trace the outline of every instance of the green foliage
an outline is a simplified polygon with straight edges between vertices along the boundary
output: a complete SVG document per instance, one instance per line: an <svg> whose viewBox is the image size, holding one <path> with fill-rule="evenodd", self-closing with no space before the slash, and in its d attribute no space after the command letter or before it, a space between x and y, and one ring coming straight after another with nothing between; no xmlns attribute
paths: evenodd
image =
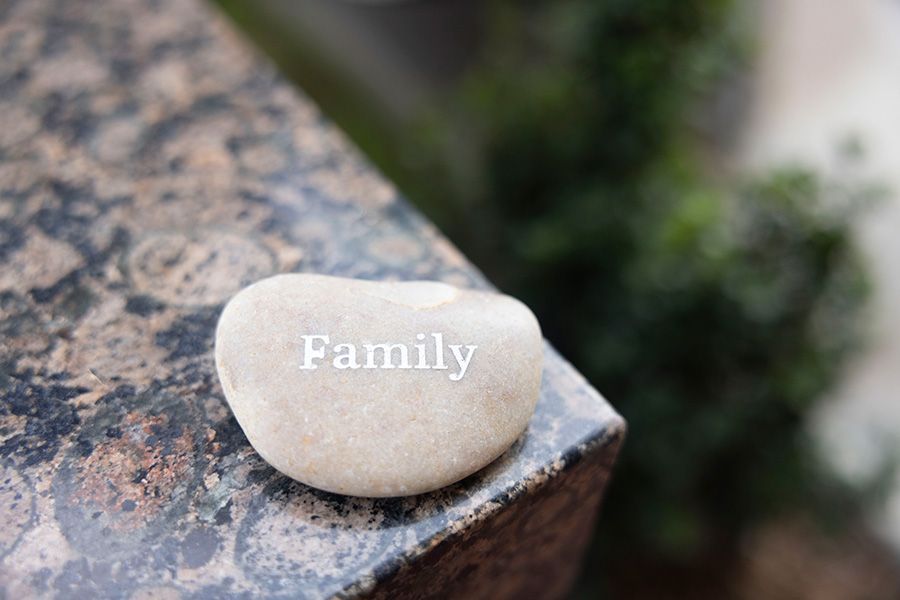
<svg viewBox="0 0 900 600"><path fill-rule="evenodd" d="M685 562L734 549L741 534L758 519L829 497L837 484L818 463L805 431L805 418L827 390L856 335L855 319L867 287L850 237L849 214L865 193L825 183L808 170L790 167L749 182L713 176L719 165L702 153L689 118L742 57L729 3L718 0L569 0L528 4L530 10L500 3L485 64L471 76L451 118L431 130L431 141L454 171L428 175L429 186L415 193L464 251L507 291L525 299L540 316L545 332L630 421L630 432L602 519L602 536L615 551L597 563L609 568L612 558Z"/></svg>
<svg viewBox="0 0 900 600"><path fill-rule="evenodd" d="M745 182L727 174L704 137L730 124L712 121L706 109L725 78L740 69L746 40L740 16L728 0L502 0L491 4L484 59L460 88L420 126L372 135L378 119L351 93L332 103L333 85L317 95L318 71L293 73L333 114L381 166L502 289L523 299L539 314L545 333L629 420L630 431L601 520L601 544L591 563L611 576L623 565L639 565L643 579L665 572L660 565L691 565L731 555L742 536L758 519L796 508L819 508L853 496L819 464L806 434L805 419L832 382L855 338L857 317L867 286L850 238L849 217L865 192L826 182L805 169L787 168ZM235 13L240 0L220 0Z"/></svg>

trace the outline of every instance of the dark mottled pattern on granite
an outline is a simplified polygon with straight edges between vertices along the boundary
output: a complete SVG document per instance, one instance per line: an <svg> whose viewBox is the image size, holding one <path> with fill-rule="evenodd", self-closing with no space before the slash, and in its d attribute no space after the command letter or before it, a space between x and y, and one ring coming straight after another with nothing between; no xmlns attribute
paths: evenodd
<svg viewBox="0 0 900 600"><path fill-rule="evenodd" d="M482 277L369 166L304 98L288 87L205 6L190 0L6 0L0 4L0 507L0 585L6 597L311 597L370 594L381 597L561 595L572 577L623 430L621 418L548 346L542 396L530 428L511 450L485 470L441 491L413 498L374 500L341 497L309 489L274 472L252 451L224 402L210 353L215 323L223 303L243 285L274 272L305 271L375 279L437 279L464 286L489 287Z"/></svg>

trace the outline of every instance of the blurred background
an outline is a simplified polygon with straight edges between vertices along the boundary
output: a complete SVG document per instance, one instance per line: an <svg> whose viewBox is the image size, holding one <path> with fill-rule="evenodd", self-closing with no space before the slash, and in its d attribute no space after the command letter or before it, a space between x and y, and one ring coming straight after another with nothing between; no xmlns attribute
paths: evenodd
<svg viewBox="0 0 900 600"><path fill-rule="evenodd" d="M501 0L216 0L223 10L368 153L371 160L503 290L521 298L536 311L549 338L629 420L631 430L574 598L900 598L900 488L895 477L900 411L900 245L900 15L898 0L534 0L514 2Z"/></svg>

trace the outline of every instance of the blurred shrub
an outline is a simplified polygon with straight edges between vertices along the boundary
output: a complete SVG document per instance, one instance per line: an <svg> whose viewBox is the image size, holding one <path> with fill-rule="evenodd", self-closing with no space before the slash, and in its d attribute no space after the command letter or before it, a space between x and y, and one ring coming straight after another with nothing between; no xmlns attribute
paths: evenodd
<svg viewBox="0 0 900 600"><path fill-rule="evenodd" d="M546 333L630 421L630 432L601 521L603 551L594 564L614 576L622 564L639 564L645 577L654 578L653 567L704 565L734 553L742 534L758 520L784 510L845 499L848 492L819 465L803 421L831 384L856 335L855 318L867 287L851 241L848 218L867 191L824 182L809 171L790 167L747 182L728 177L693 123L742 58L742 38L729 3L719 0L568 0L497 5L486 61L467 82L459 100L433 124L428 137L439 159L414 195L476 263L505 290L526 300L539 314Z"/></svg>
<svg viewBox="0 0 900 600"><path fill-rule="evenodd" d="M842 507L853 494L821 468L806 434L805 418L829 387L855 338L855 320L867 287L848 231L850 209L866 196L865 190L824 182L808 170L788 168L748 181L728 174L709 138L732 126L738 106L711 112L724 81L741 69L746 44L740 17L728 0L502 0L491 3L484 59L460 87L417 128L404 128L376 139L353 122L378 122L361 101L344 111L356 115L342 122L383 168L503 290L523 298L539 315L546 334L630 421L630 431L601 520L601 537L590 564L603 579L637 577L675 591L671 568L695 569L701 578L711 579L710 563L727 564L743 534L761 518L792 509ZM292 72L309 90L317 79Z"/></svg>

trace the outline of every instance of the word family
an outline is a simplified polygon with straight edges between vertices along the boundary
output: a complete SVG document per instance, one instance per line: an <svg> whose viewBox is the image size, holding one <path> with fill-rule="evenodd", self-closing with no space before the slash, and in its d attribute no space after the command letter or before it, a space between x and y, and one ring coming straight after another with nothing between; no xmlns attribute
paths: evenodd
<svg viewBox="0 0 900 600"><path fill-rule="evenodd" d="M446 353L442 333L431 333L429 337L421 332L415 336L418 343L412 344L412 350L404 343L392 343L362 344L360 351L354 343L340 343L332 346L330 335L301 335L303 342L303 353L300 369L308 370L317 369L320 361L326 362L328 355L332 367L338 369L396 369L451 370L449 363L455 362L455 370L448 375L450 381L458 381L463 378L471 362L477 346L448 344ZM428 361L433 357L433 362Z"/></svg>

